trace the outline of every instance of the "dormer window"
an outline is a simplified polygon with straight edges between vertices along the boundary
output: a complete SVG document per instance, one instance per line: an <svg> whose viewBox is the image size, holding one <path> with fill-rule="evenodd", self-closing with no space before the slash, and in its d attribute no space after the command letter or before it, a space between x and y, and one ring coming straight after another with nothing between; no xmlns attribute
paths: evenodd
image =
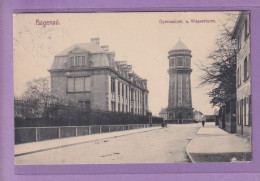
<svg viewBox="0 0 260 181"><path fill-rule="evenodd" d="M81 56L76 56L76 62L75 66L82 66L82 60Z"/></svg>
<svg viewBox="0 0 260 181"><path fill-rule="evenodd" d="M86 57L84 56L76 56L74 57L70 57L71 65L72 66L78 66L76 67L81 66L86 66L87 62L86 61Z"/></svg>

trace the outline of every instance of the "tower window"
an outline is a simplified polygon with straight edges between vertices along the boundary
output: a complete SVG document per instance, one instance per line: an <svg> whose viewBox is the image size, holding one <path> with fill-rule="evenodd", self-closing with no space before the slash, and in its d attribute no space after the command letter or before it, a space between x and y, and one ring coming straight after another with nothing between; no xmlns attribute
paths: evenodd
<svg viewBox="0 0 260 181"><path fill-rule="evenodd" d="M179 67L183 66L183 57L177 57L177 66Z"/></svg>
<svg viewBox="0 0 260 181"><path fill-rule="evenodd" d="M170 59L169 64L170 67L174 67L175 61L174 63L174 58L172 59Z"/></svg>
<svg viewBox="0 0 260 181"><path fill-rule="evenodd" d="M186 57L186 67L190 67L190 58L188 57Z"/></svg>

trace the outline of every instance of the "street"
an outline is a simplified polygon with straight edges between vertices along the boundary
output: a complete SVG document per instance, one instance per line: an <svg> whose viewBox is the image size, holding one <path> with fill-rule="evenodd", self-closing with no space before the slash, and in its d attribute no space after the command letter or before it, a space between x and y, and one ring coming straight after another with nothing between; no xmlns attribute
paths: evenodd
<svg viewBox="0 0 260 181"><path fill-rule="evenodd" d="M29 164L109 164L132 163L171 163L190 162L186 154L185 149L190 140L194 137L201 126L200 124L177 124L175 125L168 125L168 128L163 128L146 132L142 132L114 138L110 138L92 142L73 145L66 147L48 150L15 157L15 163L28 165Z"/></svg>

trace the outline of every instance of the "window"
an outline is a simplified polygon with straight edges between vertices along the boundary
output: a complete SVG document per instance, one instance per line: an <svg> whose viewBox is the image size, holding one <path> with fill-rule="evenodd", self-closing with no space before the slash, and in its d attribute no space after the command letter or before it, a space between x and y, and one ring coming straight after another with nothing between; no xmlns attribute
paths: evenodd
<svg viewBox="0 0 260 181"><path fill-rule="evenodd" d="M118 95L120 95L120 82L118 82Z"/></svg>
<svg viewBox="0 0 260 181"><path fill-rule="evenodd" d="M115 112L115 102L111 102L111 111Z"/></svg>
<svg viewBox="0 0 260 181"><path fill-rule="evenodd" d="M244 34L245 32L244 36L244 40L246 40L249 34L248 23L246 19L244 26Z"/></svg>
<svg viewBox="0 0 260 181"><path fill-rule="evenodd" d="M113 78L111 78L111 92L115 92L115 79Z"/></svg>
<svg viewBox="0 0 260 181"><path fill-rule="evenodd" d="M243 100L244 99L240 100L240 124L243 124Z"/></svg>
<svg viewBox="0 0 260 181"><path fill-rule="evenodd" d="M75 80L75 92L83 92L84 90L84 77L77 77L73 80Z"/></svg>
<svg viewBox="0 0 260 181"><path fill-rule="evenodd" d="M76 56L76 59L75 66L82 66L82 60L81 56Z"/></svg>
<svg viewBox="0 0 260 181"><path fill-rule="evenodd" d="M90 77L85 77L85 81L84 86L85 86L84 90L87 91L91 91L90 87L91 87Z"/></svg>
<svg viewBox="0 0 260 181"><path fill-rule="evenodd" d="M169 65L170 67L174 67L175 61L174 63L174 58L172 58L171 60L170 58Z"/></svg>
<svg viewBox="0 0 260 181"><path fill-rule="evenodd" d="M120 112L120 103L118 103L118 112Z"/></svg>
<svg viewBox="0 0 260 181"><path fill-rule="evenodd" d="M239 73L239 87L241 84L241 78L242 80L241 75L241 66L240 64Z"/></svg>
<svg viewBox="0 0 260 181"><path fill-rule="evenodd" d="M240 79L239 81L240 78L239 73L239 69L238 67L236 74L236 78L237 82L236 80L237 87L239 87L239 83Z"/></svg>
<svg viewBox="0 0 260 181"><path fill-rule="evenodd" d="M126 88L126 98L128 98L128 86L126 86L125 90Z"/></svg>
<svg viewBox="0 0 260 181"><path fill-rule="evenodd" d="M134 97L136 103L137 101L137 91L135 91L135 99Z"/></svg>
<svg viewBox="0 0 260 181"><path fill-rule="evenodd" d="M74 78L68 78L67 81L68 81L67 84L67 91L70 92L74 92Z"/></svg>
<svg viewBox="0 0 260 181"><path fill-rule="evenodd" d="M236 111L237 109L236 114L237 124L240 124L240 102L237 102L236 105Z"/></svg>
<svg viewBox="0 0 260 181"><path fill-rule="evenodd" d="M124 104L122 104L122 112L124 112Z"/></svg>
<svg viewBox="0 0 260 181"><path fill-rule="evenodd" d="M249 97L249 107L248 105L249 113L249 125L253 124L252 123L252 114L251 101L251 94Z"/></svg>
<svg viewBox="0 0 260 181"><path fill-rule="evenodd" d="M128 112L128 105L126 105L126 112Z"/></svg>
<svg viewBox="0 0 260 181"><path fill-rule="evenodd" d="M85 56L82 56L82 65L85 66L86 65L86 61Z"/></svg>
<svg viewBox="0 0 260 181"><path fill-rule="evenodd" d="M248 107L247 109L248 105L248 99L246 98L244 98L244 125L248 125Z"/></svg>
<svg viewBox="0 0 260 181"><path fill-rule="evenodd" d="M183 57L177 57L177 66L179 67L183 66Z"/></svg>
<svg viewBox="0 0 260 181"><path fill-rule="evenodd" d="M237 38L238 50L242 49L241 48L241 40L240 36L242 35L239 34Z"/></svg>
<svg viewBox="0 0 260 181"><path fill-rule="evenodd" d="M190 63L191 59L188 57L186 57L186 67L190 67Z"/></svg>
<svg viewBox="0 0 260 181"><path fill-rule="evenodd" d="M134 91L135 90L131 89L131 101L134 101Z"/></svg>
<svg viewBox="0 0 260 181"><path fill-rule="evenodd" d="M87 62L86 57L84 56L75 56L77 57L72 57L70 58L71 62L71 65L74 66L86 66Z"/></svg>
<svg viewBox="0 0 260 181"><path fill-rule="evenodd" d="M79 101L80 108L81 107L85 109L88 110L92 109L91 108L91 102L89 101Z"/></svg>
<svg viewBox="0 0 260 181"><path fill-rule="evenodd" d="M84 92L91 91L90 78L91 77L68 77L67 80L67 91L70 92Z"/></svg>
<svg viewBox="0 0 260 181"><path fill-rule="evenodd" d="M122 84L122 97L124 97L124 84Z"/></svg>
<svg viewBox="0 0 260 181"><path fill-rule="evenodd" d="M249 76L248 75L248 67L247 56L244 61L244 81L246 81L247 80Z"/></svg>

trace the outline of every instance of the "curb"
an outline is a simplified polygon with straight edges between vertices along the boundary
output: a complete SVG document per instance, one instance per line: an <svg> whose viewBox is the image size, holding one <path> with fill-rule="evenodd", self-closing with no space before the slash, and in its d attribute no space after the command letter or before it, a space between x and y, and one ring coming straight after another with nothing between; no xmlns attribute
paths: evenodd
<svg viewBox="0 0 260 181"><path fill-rule="evenodd" d="M84 141L76 143L66 144L54 147L46 148L32 151L16 154L13 156L17 157L29 154L40 152L56 149L63 148L76 145L87 143L98 141L101 141L102 140L114 138L121 137L129 135L136 134L140 133L147 132L160 129L162 128L160 127L158 128L157 128L150 130L146 130L138 132L125 134L123 135L115 136L111 136L104 138L96 139L94 140Z"/></svg>
<svg viewBox="0 0 260 181"><path fill-rule="evenodd" d="M187 155L188 155L188 157L192 163L196 163L192 158L192 156L190 155L188 147L190 143L192 140L191 140L188 145L187 145L185 150Z"/></svg>

